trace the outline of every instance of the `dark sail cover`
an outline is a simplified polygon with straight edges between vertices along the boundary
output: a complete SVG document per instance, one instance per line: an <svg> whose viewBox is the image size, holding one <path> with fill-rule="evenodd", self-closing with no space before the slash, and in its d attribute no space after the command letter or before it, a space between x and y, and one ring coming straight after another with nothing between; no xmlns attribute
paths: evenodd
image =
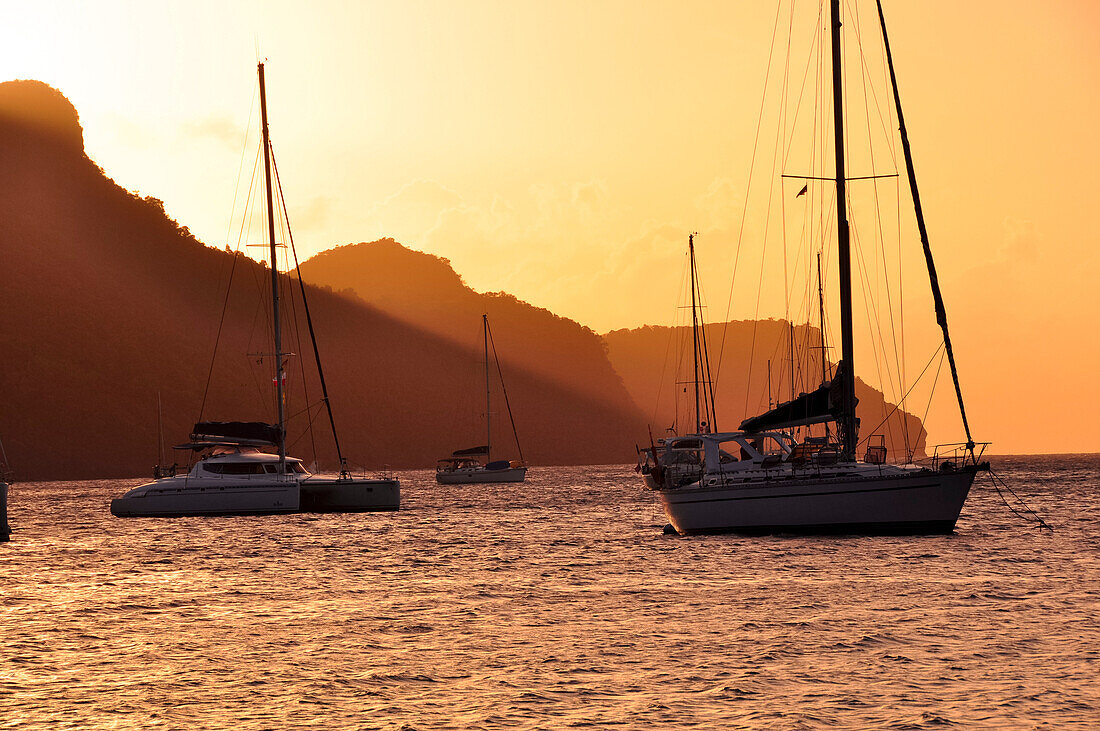
<svg viewBox="0 0 1100 731"><path fill-rule="evenodd" d="M479 446L455 451L452 454L453 457L459 457L483 455L487 455L489 452L489 446Z"/></svg>
<svg viewBox="0 0 1100 731"><path fill-rule="evenodd" d="M833 379L812 392L802 394L790 401L782 403L764 414L745 419L740 425L740 431L753 432L834 421L841 416L842 403L841 386L845 373L843 360L838 366Z"/></svg>
<svg viewBox="0 0 1100 731"><path fill-rule="evenodd" d="M191 438L196 441L210 440L234 443L261 444L275 445L279 443L280 431L278 426L261 422L200 422L195 424Z"/></svg>

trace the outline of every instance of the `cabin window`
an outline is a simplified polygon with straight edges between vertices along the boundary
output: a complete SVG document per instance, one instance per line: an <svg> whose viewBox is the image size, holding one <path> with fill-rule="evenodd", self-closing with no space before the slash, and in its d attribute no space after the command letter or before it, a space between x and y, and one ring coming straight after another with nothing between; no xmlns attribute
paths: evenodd
<svg viewBox="0 0 1100 731"><path fill-rule="evenodd" d="M727 464L736 462L740 461L738 457L725 450L719 449L719 460L720 464Z"/></svg>
<svg viewBox="0 0 1100 731"><path fill-rule="evenodd" d="M277 470L276 466L272 464L265 464L264 467L265 472L271 474L276 474Z"/></svg>
<svg viewBox="0 0 1100 731"><path fill-rule="evenodd" d="M720 464L729 464L742 461L749 461L753 458L740 441L736 440L729 440L719 444L719 460Z"/></svg>
<svg viewBox="0 0 1100 731"><path fill-rule="evenodd" d="M670 450L666 458L666 462L670 464L702 464L702 452L693 449L689 450L677 449Z"/></svg>
<svg viewBox="0 0 1100 731"><path fill-rule="evenodd" d="M761 454L765 456L770 455L778 455L782 456L786 454L783 443L775 437L769 435L755 438L750 443L753 448Z"/></svg>
<svg viewBox="0 0 1100 731"><path fill-rule="evenodd" d="M204 465L205 470L216 474L235 475L264 474L263 465L258 463L214 463Z"/></svg>

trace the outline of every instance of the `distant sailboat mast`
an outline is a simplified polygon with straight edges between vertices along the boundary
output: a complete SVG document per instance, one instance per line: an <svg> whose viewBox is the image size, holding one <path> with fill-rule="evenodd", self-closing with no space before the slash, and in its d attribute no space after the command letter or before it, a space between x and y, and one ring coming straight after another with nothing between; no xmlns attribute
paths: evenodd
<svg viewBox="0 0 1100 731"><path fill-rule="evenodd" d="M486 427L487 431L486 444L486 463L491 462L491 421L490 398L490 369L488 353L488 327L487 314L483 314L483 339L485 370L486 396Z"/></svg>
<svg viewBox="0 0 1100 731"><path fill-rule="evenodd" d="M713 384L706 341L705 326L701 313L702 303L694 246L694 232L689 237L689 272L691 289L692 328L693 350L693 378L695 401L695 429L696 433L711 432L717 430Z"/></svg>
<svg viewBox="0 0 1100 731"><path fill-rule="evenodd" d="M276 368L275 377L279 458L279 475L285 474L286 458L284 384L284 367L282 350L277 261L277 248L275 236L271 174L269 129L268 124L264 75L264 66L262 62L258 64L258 72L260 95L261 119L267 217L270 255L274 341Z"/></svg>
<svg viewBox="0 0 1100 731"><path fill-rule="evenodd" d="M699 341L696 293L696 274L693 238L695 234L689 234L689 244L691 292L692 325L693 347L693 370L695 405L695 432L703 432L703 427L700 412L700 376Z"/></svg>

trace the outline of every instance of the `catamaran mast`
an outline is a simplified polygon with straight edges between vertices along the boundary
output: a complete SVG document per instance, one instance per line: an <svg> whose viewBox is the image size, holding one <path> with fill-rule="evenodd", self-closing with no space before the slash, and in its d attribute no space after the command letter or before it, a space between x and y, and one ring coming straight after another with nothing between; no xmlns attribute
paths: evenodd
<svg viewBox="0 0 1100 731"><path fill-rule="evenodd" d="M693 370L695 405L695 430L697 434L702 431L700 408L700 354L696 294L696 274L693 238L694 234L689 234L689 254L690 262L692 322L693 348Z"/></svg>
<svg viewBox="0 0 1100 731"><path fill-rule="evenodd" d="M930 247L921 203L917 186L911 151L901 105L881 1L876 0L892 88L900 131L900 135L919 233L924 252L932 290L937 320L943 332L945 349L947 354L967 441L967 447L973 455L975 444L972 438L967 419L947 322L946 312L941 293L934 261Z"/></svg>
<svg viewBox="0 0 1100 731"><path fill-rule="evenodd" d="M262 137L267 215L270 255L274 340L276 367L275 384L276 388L279 461L279 474L285 474L286 455L285 436L284 371L283 354L281 348L281 332L278 278L271 175L270 146L264 74L264 66L261 61L258 66L260 98Z"/></svg>
<svg viewBox="0 0 1100 731"><path fill-rule="evenodd" d="M849 227L847 216L844 141L840 4L840 0L831 0L830 22L831 32L833 111L838 239L840 312L841 316L842 363L845 368L837 368L837 374L841 376L841 409L843 417L840 426L844 460L854 460L856 451L855 384L853 357L853 327Z"/></svg>
<svg viewBox="0 0 1100 731"><path fill-rule="evenodd" d="M487 431L486 444L486 463L491 462L491 423L490 400L490 373L488 353L488 329L487 314L483 314L483 337L485 365L486 385L486 427Z"/></svg>

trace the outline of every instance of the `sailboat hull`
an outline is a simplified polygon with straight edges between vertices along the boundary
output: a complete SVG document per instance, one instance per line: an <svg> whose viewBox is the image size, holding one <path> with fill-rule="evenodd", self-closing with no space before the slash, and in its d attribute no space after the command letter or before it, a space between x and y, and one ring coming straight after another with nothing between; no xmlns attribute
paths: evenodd
<svg viewBox="0 0 1100 731"><path fill-rule="evenodd" d="M324 513L337 512L342 513L384 511L397 511L400 505L400 487L398 479L337 479L312 478L302 481L300 488L300 512Z"/></svg>
<svg viewBox="0 0 1100 731"><path fill-rule="evenodd" d="M952 533L977 471L968 468L951 472L918 471L898 476L834 477L827 479L800 479L790 478L732 486L692 487L658 490L661 503L673 527L681 534L724 533L941 534Z"/></svg>
<svg viewBox="0 0 1100 731"><path fill-rule="evenodd" d="M0 479L0 542L8 541L10 536L11 530L7 520L7 506L8 484Z"/></svg>
<svg viewBox="0 0 1100 731"><path fill-rule="evenodd" d="M300 494L298 481L283 481L261 482L255 480L236 482L221 480L217 482L183 477L173 477L138 487L111 502L111 513L117 517L164 517L289 514L299 511Z"/></svg>
<svg viewBox="0 0 1100 731"><path fill-rule="evenodd" d="M476 469L464 469L437 471L436 476L437 482L441 484L477 484L500 483L515 483L524 481L527 469L525 467L491 470L482 468Z"/></svg>

